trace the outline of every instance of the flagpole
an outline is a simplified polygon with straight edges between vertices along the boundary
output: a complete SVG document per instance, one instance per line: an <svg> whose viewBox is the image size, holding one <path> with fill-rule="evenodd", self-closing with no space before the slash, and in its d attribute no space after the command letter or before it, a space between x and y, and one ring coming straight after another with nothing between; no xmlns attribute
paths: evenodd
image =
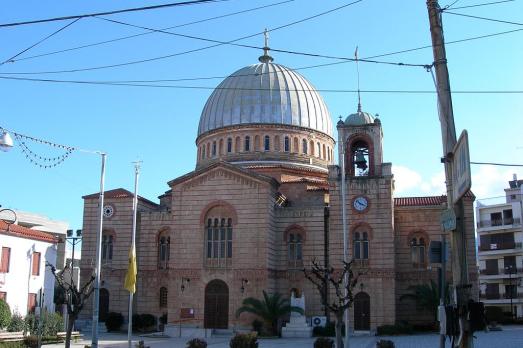
<svg viewBox="0 0 523 348"><path fill-rule="evenodd" d="M138 194L137 196L138 188L138 182L140 167L140 162L135 162L135 182L134 186L133 209L133 218L132 231L131 248L131 252L135 260L133 260L136 264L136 253L135 242L136 232L137 210L137 206ZM128 348L132 348L132 326L133 298L134 292L129 290L129 298L128 321ZM137 271L136 266L135 267L135 271ZM135 287L136 285L136 279L135 281ZM130 272L130 270L127 271Z"/></svg>

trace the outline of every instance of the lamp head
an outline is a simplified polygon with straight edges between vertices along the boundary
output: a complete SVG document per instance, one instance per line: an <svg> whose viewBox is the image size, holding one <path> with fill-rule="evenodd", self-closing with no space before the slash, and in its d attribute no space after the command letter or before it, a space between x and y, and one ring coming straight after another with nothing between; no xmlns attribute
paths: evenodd
<svg viewBox="0 0 523 348"><path fill-rule="evenodd" d="M13 144L13 140L9 133L8 134L5 130L1 130L2 134L0 136L0 150L4 152L6 152L10 150L14 145Z"/></svg>

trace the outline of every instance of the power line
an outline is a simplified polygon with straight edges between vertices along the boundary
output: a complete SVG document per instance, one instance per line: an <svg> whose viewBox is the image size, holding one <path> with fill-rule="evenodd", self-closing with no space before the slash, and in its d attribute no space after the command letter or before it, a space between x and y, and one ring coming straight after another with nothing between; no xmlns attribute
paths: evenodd
<svg viewBox="0 0 523 348"><path fill-rule="evenodd" d="M72 25L81 19L82 18L77 18L59 29L48 35L34 44L25 49L11 57L1 63L0 62L0 66L8 62L14 62L14 60L13 59L28 51L33 48L65 29Z"/></svg>
<svg viewBox="0 0 523 348"><path fill-rule="evenodd" d="M99 81L64 80L46 79L41 79L14 77L10 77L0 76L0 79L37 82L61 83L95 85L118 86L157 88L161 88L207 90L236 90L259 91L271 91L271 89L263 88L236 88L205 86L164 85L152 84L126 83ZM458 91L454 90L452 94L523 94L523 90L511 90L513 91L505 90L481 90L464 90ZM402 94L434 94L437 92L433 90L361 90L360 93L379 93ZM309 92L313 91L325 93L357 93L357 90L339 89L288 89L292 92Z"/></svg>
<svg viewBox="0 0 523 348"><path fill-rule="evenodd" d="M477 4L464 6L459 7L455 7L449 6L444 8L444 10L451 9L453 10L471 8L485 6L499 4L503 3L512 2L516 0L502 0L504 1L499 1L484 3Z"/></svg>
<svg viewBox="0 0 523 348"><path fill-rule="evenodd" d="M495 19L477 16L470 15L452 12L446 11L444 11L444 13L453 15L466 17L470 18L479 19L487 21L497 22L499 23L510 24L514 25L523 26L523 23L517 22L508 21Z"/></svg>
<svg viewBox="0 0 523 348"><path fill-rule="evenodd" d="M205 39L207 41L216 42L218 43L212 45L166 55L162 56L127 62L101 66L66 70L37 72L5 72L2 74L17 75L49 74L69 73L95 70L125 66L137 64L159 60L196 52L216 47L227 44L231 44L238 41L257 36L258 35L263 34L263 32L257 32L257 33L245 36L229 41L221 41ZM297 24L319 17L358 3L365 0L357 0L335 8L292 22L271 29L270 32L278 30ZM278 50L272 49L273 51L277 51L285 53L300 54L299 52L291 53L291 51ZM263 49L262 47L250 46L249 48ZM355 59L349 58L350 62ZM308 54L311 56L316 56L313 54ZM339 59L341 58L336 58L332 57L332 59ZM400 65L407 65L405 64L397 64ZM364 61L361 58L360 61ZM386 64L390 64L388 61Z"/></svg>
<svg viewBox="0 0 523 348"><path fill-rule="evenodd" d="M19 61L32 59L50 55L52 55L72 51L81 49L105 44L137 37L152 34L155 32L145 32L141 33L117 38L79 46L69 48L40 54L14 60L14 62ZM201 23L209 21L223 18L239 14L241 14L258 10L287 3L295 1L296 0L286 0L283 1L266 5L235 12L194 21L181 24L160 29L161 30L167 30Z"/></svg>
<svg viewBox="0 0 523 348"><path fill-rule="evenodd" d="M41 23L57 21L61 21L71 19L75 19L98 16L105 15L112 15L120 13L133 12L151 10L163 8L192 5L201 4L212 2L225 1L229 0L193 0L189 1L156 5L134 8L94 13L78 15L74 15L61 17L28 21L0 24L0 28L5 27L9 27Z"/></svg>
<svg viewBox="0 0 523 348"><path fill-rule="evenodd" d="M486 165L503 166L519 167L523 167L523 164L512 164L502 163L484 162L472 162L471 160L470 164L481 165Z"/></svg>

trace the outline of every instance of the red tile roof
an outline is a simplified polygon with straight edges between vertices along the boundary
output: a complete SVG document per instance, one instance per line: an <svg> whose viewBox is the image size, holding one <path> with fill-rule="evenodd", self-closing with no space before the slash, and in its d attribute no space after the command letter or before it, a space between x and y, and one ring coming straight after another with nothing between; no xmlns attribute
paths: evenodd
<svg viewBox="0 0 523 348"><path fill-rule="evenodd" d="M116 188L118 189L109 190L104 192L104 198L111 198L115 199L126 198L133 198L134 194L131 192L125 189L121 188ZM95 194L91 194L83 196L81 197L84 199L90 199L97 198L99 197L99 193L93 193ZM138 199L153 205L158 205L158 204L151 201L138 195Z"/></svg>
<svg viewBox="0 0 523 348"><path fill-rule="evenodd" d="M400 197L394 198L394 202L395 206L438 206L447 203L447 195L442 195L440 196L435 196L413 197ZM469 198L475 199L474 194L469 190L464 197Z"/></svg>
<svg viewBox="0 0 523 348"><path fill-rule="evenodd" d="M8 224L4 221L0 219L0 234L8 235L17 237L30 239L42 241L52 243L57 243L58 239L49 233L37 230L30 229L25 227L14 224Z"/></svg>

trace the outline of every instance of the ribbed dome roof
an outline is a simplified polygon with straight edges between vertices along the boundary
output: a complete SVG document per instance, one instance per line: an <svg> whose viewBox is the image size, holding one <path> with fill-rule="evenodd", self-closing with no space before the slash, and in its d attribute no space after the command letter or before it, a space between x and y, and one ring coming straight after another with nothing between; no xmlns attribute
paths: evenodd
<svg viewBox="0 0 523 348"><path fill-rule="evenodd" d="M245 67L235 72L220 83L208 99L202 112L199 125L198 136L210 131L224 127L235 125L260 124L278 124L304 127L324 133L332 137L332 124L329 112L321 96L307 80L299 74L284 66L269 62L265 62Z"/></svg>
<svg viewBox="0 0 523 348"><path fill-rule="evenodd" d="M368 124L373 124L375 120L375 117L369 113L361 111L359 111L355 113L348 116L345 121L345 125L352 126L356 126Z"/></svg>

